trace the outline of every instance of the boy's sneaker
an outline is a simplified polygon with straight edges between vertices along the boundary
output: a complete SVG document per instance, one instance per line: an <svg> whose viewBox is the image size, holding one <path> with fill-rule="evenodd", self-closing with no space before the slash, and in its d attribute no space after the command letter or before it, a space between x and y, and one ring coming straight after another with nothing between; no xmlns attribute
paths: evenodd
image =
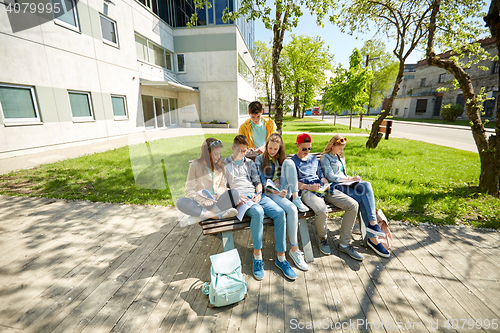
<svg viewBox="0 0 500 333"><path fill-rule="evenodd" d="M326 239L320 239L319 244L319 248L320 252L326 255L330 255L331 253L330 247L328 242L328 238L324 238Z"/></svg>
<svg viewBox="0 0 500 333"><path fill-rule="evenodd" d="M228 209L218 214L222 217L220 218L223 219L233 217L237 215L238 213L237 209L233 208Z"/></svg>
<svg viewBox="0 0 500 333"><path fill-rule="evenodd" d="M378 225L378 224L373 225L369 224L368 224L367 228L367 232L371 234L377 236L384 237L386 236L384 232L382 231Z"/></svg>
<svg viewBox="0 0 500 333"><path fill-rule="evenodd" d="M264 265L263 260L256 260L254 256L252 254L253 266L253 274L256 280L262 280L264 277L264 268L263 270Z"/></svg>
<svg viewBox="0 0 500 333"><path fill-rule="evenodd" d="M343 247L339 244L337 247L337 249L341 252L348 254L351 257L356 260L361 261L365 258L355 250L350 243L347 247Z"/></svg>
<svg viewBox="0 0 500 333"><path fill-rule="evenodd" d="M298 209L299 212L305 212L309 210L309 208L305 205L304 204L299 196L296 197L296 198L292 200L292 203L296 205Z"/></svg>
<svg viewBox="0 0 500 333"><path fill-rule="evenodd" d="M283 274L289 279L291 280L295 280L297 277L297 275L292 268L288 262L289 261L284 260L283 262L280 262L277 257L275 260L275 265L282 270Z"/></svg>
<svg viewBox="0 0 500 333"><path fill-rule="evenodd" d="M367 242L369 246L373 249L375 253L382 257L387 258L391 257L390 256L390 253L386 250L382 244L380 243L376 245L369 240L371 239L367 239Z"/></svg>
<svg viewBox="0 0 500 333"><path fill-rule="evenodd" d="M290 248L289 253L289 254L295 264L300 270L306 271L310 268L309 267L305 261L304 259L303 252L302 253L299 249L297 252L293 252Z"/></svg>

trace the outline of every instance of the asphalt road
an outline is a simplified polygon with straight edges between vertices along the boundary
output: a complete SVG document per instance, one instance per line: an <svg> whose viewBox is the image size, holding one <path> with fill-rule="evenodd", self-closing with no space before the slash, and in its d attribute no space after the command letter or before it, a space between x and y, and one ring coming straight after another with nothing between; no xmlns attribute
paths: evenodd
<svg viewBox="0 0 500 333"><path fill-rule="evenodd" d="M393 125L391 137L412 139L434 144L455 148L474 152L478 152L475 142L472 135L471 129L463 126L443 125L439 124L421 123L398 121L393 121ZM363 118L362 125L363 128L370 128L374 120L370 118ZM349 126L349 117L337 117L337 123ZM353 117L352 124L353 127L359 128L359 116ZM333 123L333 116L325 116L325 122ZM494 133L494 129L487 129L488 136ZM321 119L321 116L314 116L313 118Z"/></svg>

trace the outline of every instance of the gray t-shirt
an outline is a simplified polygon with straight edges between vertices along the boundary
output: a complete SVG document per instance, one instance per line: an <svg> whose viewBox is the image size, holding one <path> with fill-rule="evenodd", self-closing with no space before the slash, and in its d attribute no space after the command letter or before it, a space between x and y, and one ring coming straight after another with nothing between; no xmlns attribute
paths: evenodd
<svg viewBox="0 0 500 333"><path fill-rule="evenodd" d="M254 162L248 158L244 157L239 165L237 165L231 156L224 160L226 171L226 178L229 188L238 190L239 193L244 194L252 194L256 192L255 187L259 184L261 184L260 177L258 173L257 168Z"/></svg>

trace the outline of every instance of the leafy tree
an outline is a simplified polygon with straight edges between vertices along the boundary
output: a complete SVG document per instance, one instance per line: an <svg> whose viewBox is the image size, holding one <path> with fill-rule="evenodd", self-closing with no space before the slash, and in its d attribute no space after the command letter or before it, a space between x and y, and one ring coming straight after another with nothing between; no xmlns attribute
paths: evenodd
<svg viewBox="0 0 500 333"><path fill-rule="evenodd" d="M366 41L360 51L373 74L373 79L370 83L368 88L369 100L367 106L367 115L369 115L371 108L377 108L382 105L383 99L393 86L397 76L399 64L395 59L394 55L385 51L386 47L384 43L377 39L373 39Z"/></svg>
<svg viewBox="0 0 500 333"><path fill-rule="evenodd" d="M484 16L482 12L483 3L473 0L447 1L443 3L439 0L432 0L432 7L426 53L426 59L429 65L445 69L453 75L456 81L456 85L462 89L473 136L477 146L481 163L481 171L479 179L479 187L486 189L491 195L499 196L500 164L500 155L498 151L499 145L498 138L499 130L497 125L496 134L487 138L481 117L484 88L479 95L475 93L471 78L463 68L470 66L470 61L477 62L483 59L487 59L488 55L478 42L470 43L476 39L483 31L478 22L469 18ZM434 49L436 44L442 47L452 48L451 57L443 58L437 56ZM462 59L467 59L468 63L461 63Z"/></svg>
<svg viewBox="0 0 500 333"><path fill-rule="evenodd" d="M366 144L367 148L376 148L382 136L378 134L378 129L383 120L388 116L404 75L404 64L406 60L427 34L427 26L430 16L431 7L428 1L414 0L344 0L342 3L335 5L336 12L329 18L333 23L339 26L342 32L347 32L352 35L355 31L364 32L369 31L372 21L379 33L385 35L396 42L393 52L399 62L398 72L388 104L387 108L373 123L369 138Z"/></svg>
<svg viewBox="0 0 500 333"><path fill-rule="evenodd" d="M272 64L272 51L265 42L258 40L254 42L254 56L253 56L255 64L255 74L257 89L265 93L267 97L266 103L269 107L269 111L271 114L271 108L273 101L273 87Z"/></svg>
<svg viewBox="0 0 500 333"><path fill-rule="evenodd" d="M324 43L319 36L315 37L303 36L296 36L292 34L292 40L284 46L283 56L280 65L283 77L283 86L285 95L291 97L293 102L293 117L300 116L300 110L302 106L302 118L306 108L312 107L316 95L326 83L325 70L330 69L333 56L328 53L328 48L325 48Z"/></svg>
<svg viewBox="0 0 500 333"><path fill-rule="evenodd" d="M353 111L363 112L363 107L368 101L367 87L372 77L372 73L366 68L362 68L362 57L359 51L355 48L350 56L349 65L349 70L344 69L341 65L337 66L334 71L334 76L331 80L330 84L325 88L323 99L326 109L332 109L336 112L340 112L343 110L350 110L350 130L352 126L352 117Z"/></svg>

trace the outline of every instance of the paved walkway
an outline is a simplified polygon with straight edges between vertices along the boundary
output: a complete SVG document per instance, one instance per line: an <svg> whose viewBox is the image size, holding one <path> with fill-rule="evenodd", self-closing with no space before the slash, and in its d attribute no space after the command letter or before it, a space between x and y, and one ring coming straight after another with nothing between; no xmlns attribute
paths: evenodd
<svg viewBox="0 0 500 333"><path fill-rule="evenodd" d="M294 282L286 280L271 261L275 254L272 226L265 226L263 255L265 260L265 279L257 282L251 275L251 238L249 229L235 232L235 243L242 260L243 270L248 286L248 297L238 304L222 308L207 308L208 301L201 291L201 282L209 280L210 255L222 252L221 238L214 236L203 236L197 224L184 228L180 228L174 208L69 201L39 198L0 197L0 328L1 332L224 332L305 332L320 331L369 332L500 332L500 232L465 228L446 228L422 225L418 227L391 221L394 240L391 257L384 259L361 247L358 239L352 243L366 258L360 263L335 250L338 236L339 221L329 220L331 256L322 256L316 247L315 227L309 222L315 259L308 272L297 271L298 279Z"/></svg>

